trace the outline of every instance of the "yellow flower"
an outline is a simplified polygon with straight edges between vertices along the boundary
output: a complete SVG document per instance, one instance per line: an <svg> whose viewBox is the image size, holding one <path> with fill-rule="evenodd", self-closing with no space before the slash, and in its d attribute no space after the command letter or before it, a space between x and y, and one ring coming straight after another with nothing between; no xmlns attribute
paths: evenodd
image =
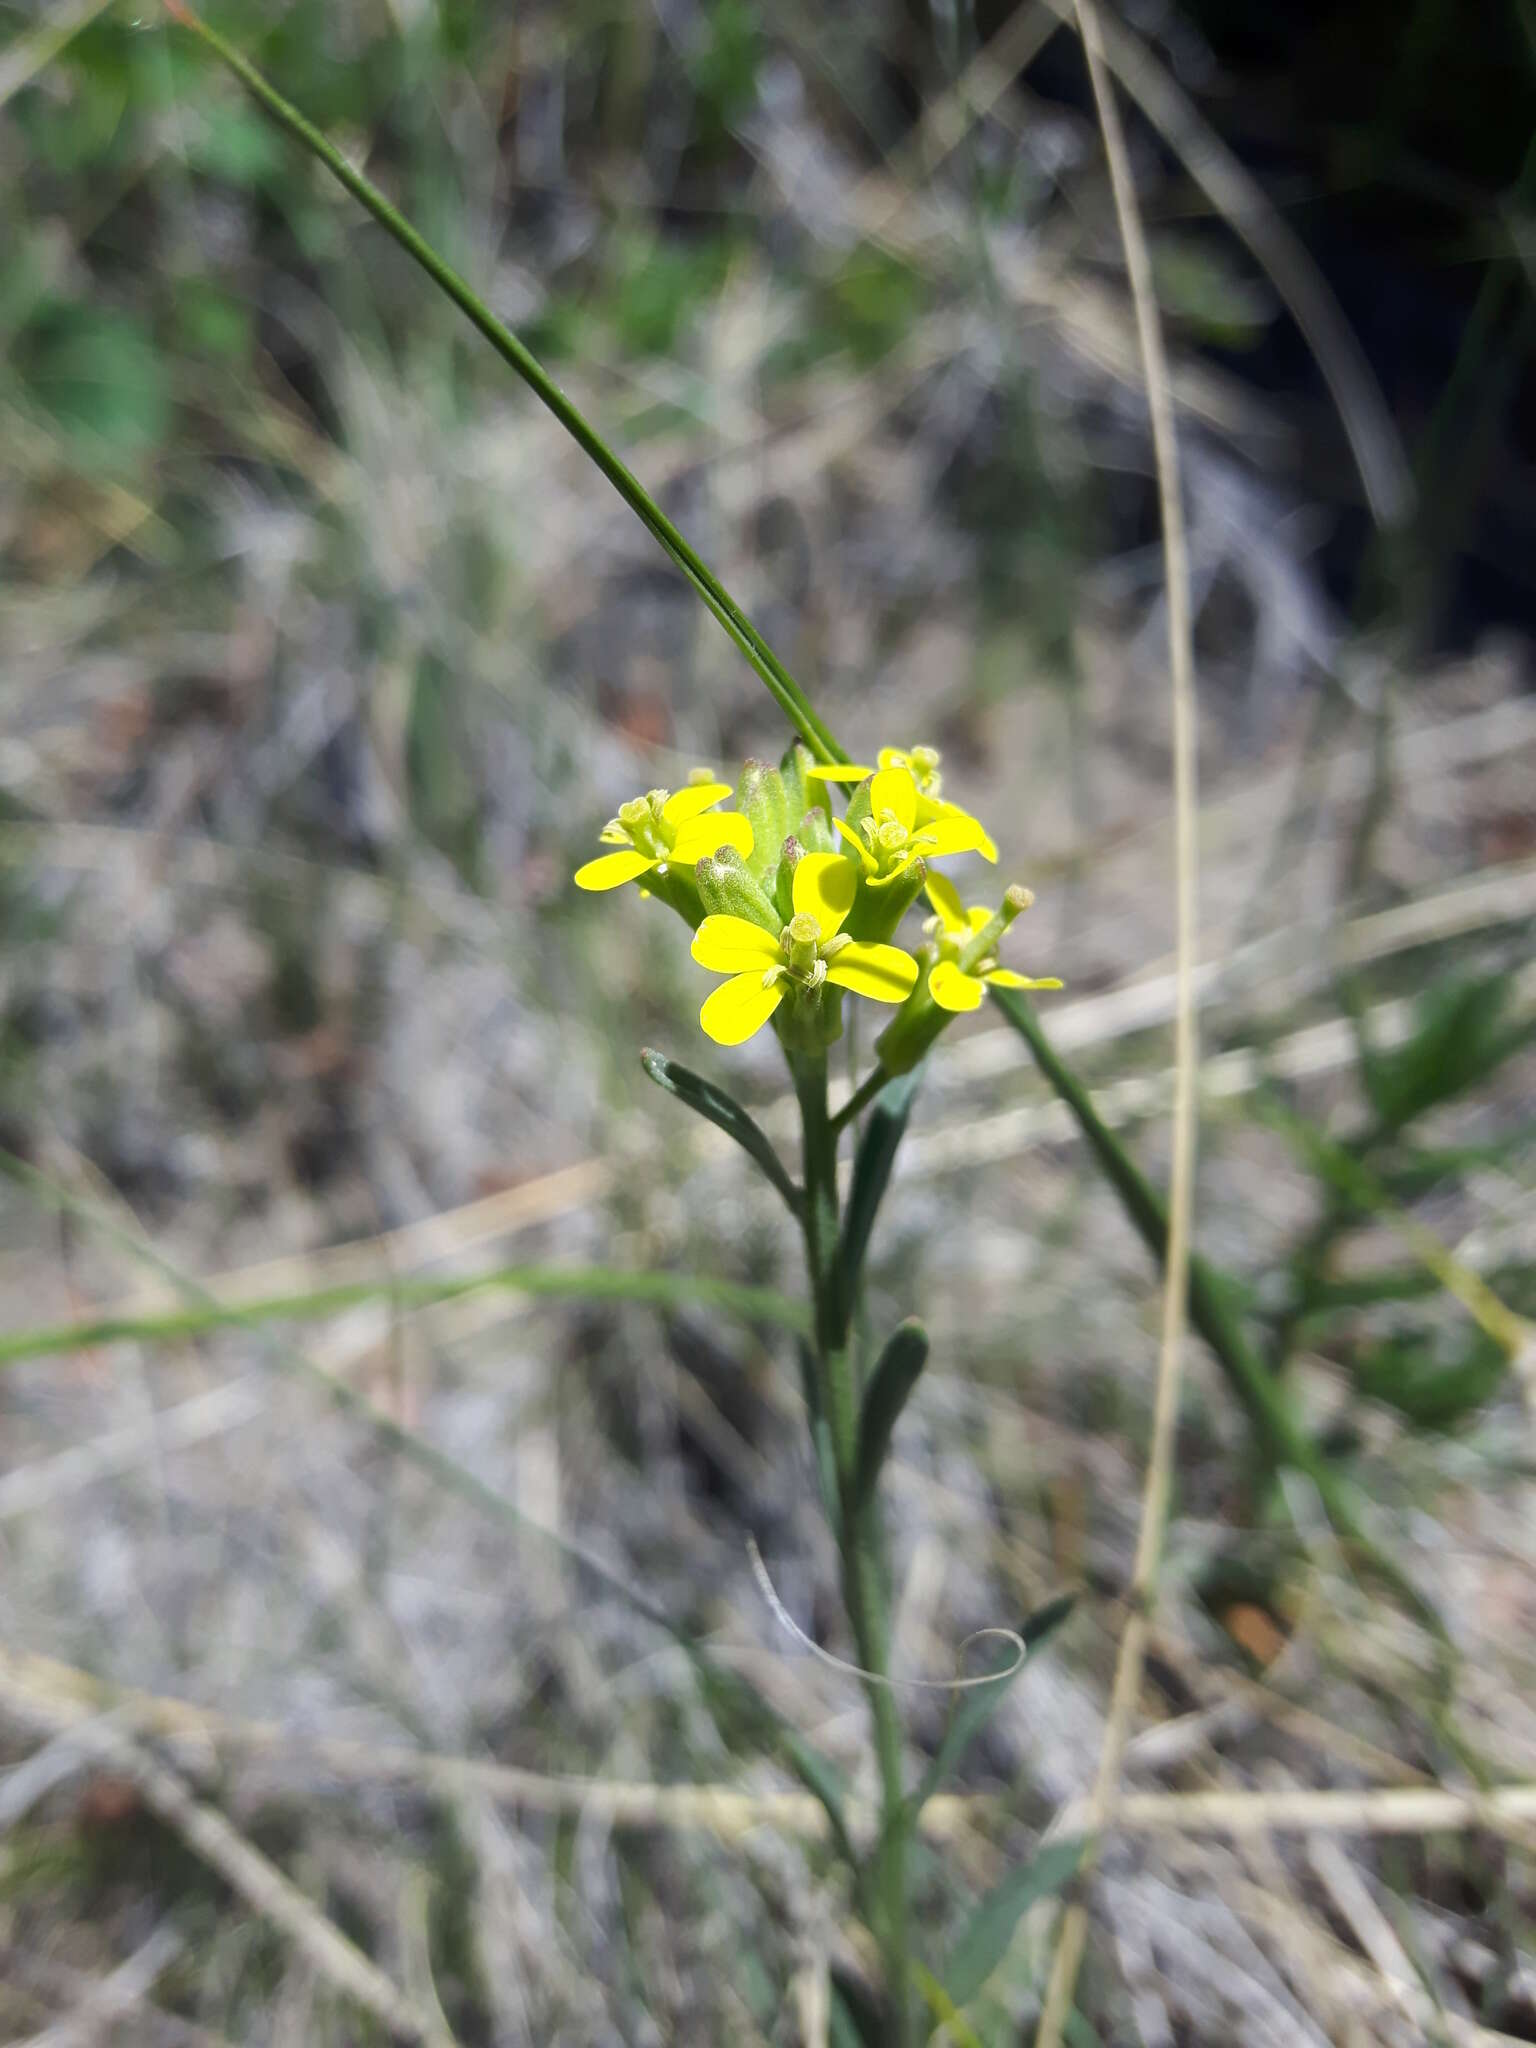
<svg viewBox="0 0 1536 2048"><path fill-rule="evenodd" d="M963 845L945 849L954 852L975 850L991 863L998 859L998 847L978 821L959 806L941 798L940 751L929 746L915 746L909 749L881 748L876 768L857 765L812 765L805 770L808 777L834 783L858 783L881 772L904 770L910 776L915 792L914 818L918 829L930 828L942 820L963 822L977 835ZM871 792L872 809L878 819L880 808Z"/></svg>
<svg viewBox="0 0 1536 2048"><path fill-rule="evenodd" d="M600 834L601 843L625 849L586 862L574 875L575 886L588 891L607 891L655 870L664 876L670 863L689 869L701 858L730 845L745 859L753 850L753 832L746 818L731 812L704 815L712 806L731 794L730 785L705 780L671 794L659 789L624 804Z"/></svg>
<svg viewBox="0 0 1536 2048"><path fill-rule="evenodd" d="M925 888L936 914L924 927L939 956L928 976L928 992L937 1006L952 1012L972 1011L980 1006L987 986L1020 989L1059 989L1063 984L1056 978L1030 979L997 965L995 954L988 954L964 967L961 962L971 943L993 920L995 914L984 906L964 908L956 891L945 877L930 874Z"/></svg>
<svg viewBox="0 0 1536 2048"><path fill-rule="evenodd" d="M851 826L846 819L834 819L835 827L854 854L869 888L881 888L889 885L921 858L931 859L970 851L984 852L991 843L979 822L956 810L933 810L925 821L920 819L922 800L909 768L895 765L876 770L869 780L869 813Z"/></svg>
<svg viewBox="0 0 1536 2048"><path fill-rule="evenodd" d="M854 902L858 872L843 855L809 852L794 867L792 886L793 915L775 939L771 932L746 919L724 914L705 917L692 943L693 958L708 969L731 976L707 998L700 1012L701 1027L719 1045L737 1045L752 1036L790 994L809 996L827 983L887 1003L901 1004L916 982L917 962L896 946L853 942L839 931Z"/></svg>

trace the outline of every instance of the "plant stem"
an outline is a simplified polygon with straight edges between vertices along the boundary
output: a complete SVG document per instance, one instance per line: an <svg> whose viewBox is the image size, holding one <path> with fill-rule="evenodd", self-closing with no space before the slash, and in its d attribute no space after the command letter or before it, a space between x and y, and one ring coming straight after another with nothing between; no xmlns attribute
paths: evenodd
<svg viewBox="0 0 1536 2048"><path fill-rule="evenodd" d="M894 1077L884 1066L877 1064L835 1115L831 1119L831 1128L834 1138L868 1108Z"/></svg>
<svg viewBox="0 0 1536 2048"><path fill-rule="evenodd" d="M831 1435L841 1500L836 1536L842 1557L843 1591L870 1709L881 1785L881 1823L873 1890L893 2025L892 2048L908 2048L912 2037L908 1985L908 1911L902 1729L889 1677L889 1623L876 1498L857 1508L854 1503L860 1388L849 1332L851 1305L838 1249L837 1139L847 1111L835 1122L828 1114L826 1053L788 1052L802 1115L804 1154L804 1236L814 1309L814 1345L820 1397Z"/></svg>

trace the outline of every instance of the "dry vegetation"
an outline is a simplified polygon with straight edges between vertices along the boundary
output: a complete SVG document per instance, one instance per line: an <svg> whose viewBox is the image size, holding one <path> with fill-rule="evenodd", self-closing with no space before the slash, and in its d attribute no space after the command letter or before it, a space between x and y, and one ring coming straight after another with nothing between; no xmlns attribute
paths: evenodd
<svg viewBox="0 0 1536 2048"><path fill-rule="evenodd" d="M870 1788L859 1691L785 1641L752 1581L749 1535L798 1621L823 1634L837 1612L785 1334L699 1306L530 1299L505 1284L431 1303L413 1282L577 1261L794 1288L787 1221L639 1072L643 1042L697 1061L697 974L651 921L573 899L566 877L620 797L783 740L764 693L581 459L350 207L162 30L78 6L72 42L13 11L0 57L0 176L19 199L0 307L9 358L0 390L0 920L0 1318L8 1329L178 1314L184 1328L8 1359L0 1402L0 2033L37 2042L819 2043L831 1969L858 1971L810 1802L713 1707L686 1655L589 1569L591 1557L693 1631ZM1206 1348L1191 1340L1165 1567L1120 1814L1093 1879L1080 2039L1152 2047L1536 2040L1531 1402L1536 1392L1535 705L1513 640L1436 662L1396 618L1362 632L1325 595L1310 553L1325 508L1301 452L1325 430L1197 352L1213 333L1281 318L1274 293L1134 131L1144 201L1188 304L1171 323L1200 661L1203 1121L1194 1237L1401 1565L1446 1619L1450 1652L1336 1539L1307 1485L1273 1471ZM956 58L923 123L890 145L862 29L713 8L509 10L291 7L261 54L535 340L738 592L850 745L928 738L1038 897L1020 964L1065 977L1045 1019L1149 1174L1166 1180L1173 923L1164 639L1145 403L1094 125ZM1092 1780L1135 1541L1157 1346L1157 1274L1014 1035L985 1014L943 1045L902 1157L872 1268L881 1313L925 1306L935 1358L897 1444L898 1670L942 1680L967 1634L1082 1587L1074 1619L1010 1695L929 1824L944 1858L917 1872L933 1937L1070 1812ZM1061 1910L1037 1906L955 2040L1028 2039ZM347 1306L222 1327L211 1311L358 1283ZM782 1138L771 1055L754 1048L735 1077ZM911 1695L915 1748L943 1734L944 1695Z"/></svg>

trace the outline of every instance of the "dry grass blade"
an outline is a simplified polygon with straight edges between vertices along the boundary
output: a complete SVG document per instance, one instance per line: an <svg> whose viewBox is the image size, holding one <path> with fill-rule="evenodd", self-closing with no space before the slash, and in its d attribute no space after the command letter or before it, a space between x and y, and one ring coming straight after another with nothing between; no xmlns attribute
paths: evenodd
<svg viewBox="0 0 1536 2048"><path fill-rule="evenodd" d="M1152 1435L1132 1582L1131 1611L1120 1647L1090 1815L1097 1820L1112 1800L1143 1668L1169 1496L1185 1334L1196 1135L1198 1056L1194 981L1198 947L1196 725L1188 559L1172 398L1149 256L1093 0L1076 0L1077 20L1100 122L1143 358L1158 486L1166 585L1175 807L1176 949L1175 1077L1167 1250ZM1071 2007L1086 1934L1086 1909L1075 1903L1065 1914L1036 2039L1038 2048L1058 2048Z"/></svg>
<svg viewBox="0 0 1536 2048"><path fill-rule="evenodd" d="M17 2048L90 2048L90 2044L114 2037L118 2024L126 2022L146 1998L157 1980L181 1953L184 1944L180 1935L164 1924L153 1931L144 1943L109 1975L86 1990L73 2011L22 2043Z"/></svg>
<svg viewBox="0 0 1536 2048"><path fill-rule="evenodd" d="M151 1758L117 1728L93 1718L90 1706L56 1693L45 1705L36 1687L15 1687L5 1666L0 1666L0 1702L17 1720L53 1735L67 1729L81 1746L132 1781L147 1806L256 1913L280 1930L335 1989L353 2000L400 2037L436 2048L454 2048L453 2039L436 2020L419 2012L382 1971L218 1811L195 1798L180 1777Z"/></svg>

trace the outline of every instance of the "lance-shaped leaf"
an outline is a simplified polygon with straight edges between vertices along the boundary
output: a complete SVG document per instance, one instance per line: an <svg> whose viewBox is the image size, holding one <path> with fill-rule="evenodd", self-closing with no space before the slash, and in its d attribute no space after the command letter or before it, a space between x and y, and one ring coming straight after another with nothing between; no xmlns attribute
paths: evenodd
<svg viewBox="0 0 1536 2048"><path fill-rule="evenodd" d="M801 1197L762 1129L742 1106L715 1084L648 1047L642 1051L641 1059L645 1072L656 1083L734 1139L746 1151L787 1204L797 1221L801 1214Z"/></svg>
<svg viewBox="0 0 1536 2048"><path fill-rule="evenodd" d="M901 1324L886 1343L867 1386L861 1408L853 1500L855 1515L873 1499L881 1468L888 1453L895 1425L926 1363L929 1349L927 1334L921 1324L912 1319Z"/></svg>
<svg viewBox="0 0 1536 2048"><path fill-rule="evenodd" d="M1001 1961L1025 1912L1040 1899L1054 1895L1075 1876L1086 1846L1084 1837L1073 1837L1044 1845L1028 1863L1008 1875L976 1904L954 1943L942 1974L943 1987L958 2008L968 2005L980 1992Z"/></svg>
<svg viewBox="0 0 1536 2048"><path fill-rule="evenodd" d="M1018 1631L1025 1649L1022 1657L1014 1644L999 1644L996 1659L996 1675L988 1682L973 1685L957 1696L957 1704L938 1750L907 1805L913 1827L925 1803L954 1768L969 1745L993 1715L1032 1654L1065 1622L1075 1603L1075 1595L1063 1594L1046 1603L1024 1621Z"/></svg>
<svg viewBox="0 0 1536 2048"><path fill-rule="evenodd" d="M856 1153L844 1221L840 1251L845 1300L855 1300L871 1232L923 1072L920 1067L890 1081L873 1103Z"/></svg>

